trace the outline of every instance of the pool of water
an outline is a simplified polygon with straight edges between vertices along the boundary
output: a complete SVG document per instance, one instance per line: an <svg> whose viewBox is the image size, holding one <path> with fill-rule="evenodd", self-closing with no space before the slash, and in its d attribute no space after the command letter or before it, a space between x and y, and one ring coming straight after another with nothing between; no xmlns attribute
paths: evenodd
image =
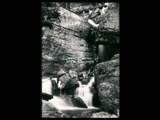
<svg viewBox="0 0 160 120"><path fill-rule="evenodd" d="M61 110L62 112L66 114L71 116L73 118L88 118L93 114L91 113L99 112L102 110L99 108L94 107L90 107L88 108L79 108L67 109Z"/></svg>

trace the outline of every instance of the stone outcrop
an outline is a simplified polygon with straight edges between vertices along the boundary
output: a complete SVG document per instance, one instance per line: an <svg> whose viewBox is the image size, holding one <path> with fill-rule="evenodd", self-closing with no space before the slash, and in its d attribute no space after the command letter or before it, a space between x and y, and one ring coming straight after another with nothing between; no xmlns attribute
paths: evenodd
<svg viewBox="0 0 160 120"><path fill-rule="evenodd" d="M77 87L79 87L79 84L77 79L73 78L70 78L72 79L68 82L67 83L64 89L65 93L70 94L68 95L73 95L75 90L76 90Z"/></svg>
<svg viewBox="0 0 160 120"><path fill-rule="evenodd" d="M61 22L59 23L52 23L53 27L52 29L45 27L42 28L43 37L42 38L42 75L50 76L52 74L57 74L62 68L66 71L72 70L77 71L81 70L81 67L78 66L84 66L87 62L91 62L96 56L95 52L95 48L91 46L89 47L88 43L85 40L85 38L88 34L88 29L89 31L90 27L88 24L83 21L83 18L63 8L59 8L60 16L59 18ZM90 58L90 60L83 61L85 60L83 59L87 59ZM80 36L82 35L83 37Z"/></svg>
<svg viewBox="0 0 160 120"><path fill-rule="evenodd" d="M96 85L98 92L99 100L100 98L102 108L106 111L112 114L117 114L117 109L119 109L119 57L119 53L112 58L112 60L105 62L100 63L96 65L94 70L95 74Z"/></svg>
<svg viewBox="0 0 160 120"><path fill-rule="evenodd" d="M80 97L75 97L77 98L72 97L72 101L74 106L84 108L88 108L86 104L84 102Z"/></svg>
<svg viewBox="0 0 160 120"><path fill-rule="evenodd" d="M57 74L60 69L64 69L66 71L72 70L77 71L83 71L86 67L86 63L92 64L94 59L97 58L96 51L96 47L87 43L86 40L88 37L88 35L91 31L91 27L86 21L83 17L77 15L61 7L60 7L58 11L60 14L60 23L52 22L52 29L45 27L42 28L43 37L42 38L42 49L42 75L50 76L52 74ZM114 32L119 30L119 10L117 9L112 9L107 12L108 13L95 18L93 20L99 23L101 27L98 28L98 32L99 31L96 37L96 41L106 41L110 43L119 43L118 38L114 39L114 40L109 38L108 35L103 30L109 29L107 28L115 29ZM94 41L94 37L90 36L88 41ZM103 25L103 29L101 28Z"/></svg>

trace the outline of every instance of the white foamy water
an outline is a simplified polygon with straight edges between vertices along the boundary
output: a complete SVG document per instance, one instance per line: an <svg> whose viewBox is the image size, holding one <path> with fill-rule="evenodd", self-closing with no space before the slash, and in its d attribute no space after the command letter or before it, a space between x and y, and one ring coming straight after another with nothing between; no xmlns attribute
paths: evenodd
<svg viewBox="0 0 160 120"><path fill-rule="evenodd" d="M48 78L44 78L46 79L42 79L42 92L45 93L52 95L52 83L50 79Z"/></svg>
<svg viewBox="0 0 160 120"><path fill-rule="evenodd" d="M90 90L90 86L91 88L93 84L95 81L94 75L90 80L90 82L86 85L82 85L80 81L79 83L79 87L76 89L75 94L76 97L80 97L88 107L93 107L92 101L93 95Z"/></svg>
<svg viewBox="0 0 160 120"><path fill-rule="evenodd" d="M53 96L53 99L49 100L49 102L51 102L55 107L60 108L67 107L71 107L69 104L59 97L57 96Z"/></svg>
<svg viewBox="0 0 160 120"><path fill-rule="evenodd" d="M72 106L59 97L58 96L54 96L53 99L49 100L48 102L52 103L54 106L60 110L80 110L93 109L99 109L99 108L92 106L88 106L88 108L84 108L76 107Z"/></svg>
<svg viewBox="0 0 160 120"><path fill-rule="evenodd" d="M92 103L92 99L93 95L90 90L90 87L92 87L94 82L95 82L95 78L93 76L90 80L90 82L86 85L82 85L80 81L79 83L79 87L76 89L75 94L76 97L80 97L84 102L87 106L89 108L84 108L76 107L66 102L65 100L58 96L53 96L53 99L49 100L48 102L52 103L54 106L60 110L83 110L90 109L88 110L96 109L100 109L98 108L93 106ZM46 81L46 79L42 81L42 92L44 92L50 94L51 94L51 82L48 78Z"/></svg>

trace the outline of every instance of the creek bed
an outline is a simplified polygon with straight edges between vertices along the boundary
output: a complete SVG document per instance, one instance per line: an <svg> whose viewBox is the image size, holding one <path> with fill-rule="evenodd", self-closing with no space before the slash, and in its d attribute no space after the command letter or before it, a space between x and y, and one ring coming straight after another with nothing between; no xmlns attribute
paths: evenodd
<svg viewBox="0 0 160 120"><path fill-rule="evenodd" d="M75 109L61 110L61 111L66 114L71 116L71 118L90 118L91 115L96 112L100 112L101 110L98 108L77 108L79 109Z"/></svg>
<svg viewBox="0 0 160 120"><path fill-rule="evenodd" d="M90 118L91 115L96 112L100 112L101 110L101 109L96 107L82 108L75 107L72 107L68 108L59 110L65 115L59 115L54 111L42 111L42 118L47 118L45 117L50 118Z"/></svg>

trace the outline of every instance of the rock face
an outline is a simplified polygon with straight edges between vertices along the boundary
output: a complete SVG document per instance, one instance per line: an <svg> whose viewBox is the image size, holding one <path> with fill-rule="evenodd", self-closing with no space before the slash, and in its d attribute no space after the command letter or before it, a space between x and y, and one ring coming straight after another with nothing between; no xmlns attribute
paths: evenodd
<svg viewBox="0 0 160 120"><path fill-rule="evenodd" d="M71 70L77 71L82 68L78 66L85 66L86 62L91 62L95 57L96 59L95 49L93 46L89 46L87 42L85 41L85 37L88 33L87 31L91 28L88 24L83 21L83 18L63 8L59 8L60 16L59 18L61 22L59 23L52 23L53 27L54 28L50 29L47 27L43 27L42 30L43 35L42 38L42 75L45 76L49 76L53 74L57 74L61 69L63 69L68 71ZM80 37L81 31L83 34L84 39ZM90 60L87 59L90 58Z"/></svg>
<svg viewBox="0 0 160 120"><path fill-rule="evenodd" d="M86 108L88 108L86 104L84 102L80 97L75 97L77 98L72 98L73 105L77 107Z"/></svg>
<svg viewBox="0 0 160 120"><path fill-rule="evenodd" d="M100 99L102 108L106 111L112 114L117 114L117 109L119 109L119 54L116 54L112 59L112 60L105 62L100 63L96 65L94 70L95 72L96 87L97 87L99 99Z"/></svg>

